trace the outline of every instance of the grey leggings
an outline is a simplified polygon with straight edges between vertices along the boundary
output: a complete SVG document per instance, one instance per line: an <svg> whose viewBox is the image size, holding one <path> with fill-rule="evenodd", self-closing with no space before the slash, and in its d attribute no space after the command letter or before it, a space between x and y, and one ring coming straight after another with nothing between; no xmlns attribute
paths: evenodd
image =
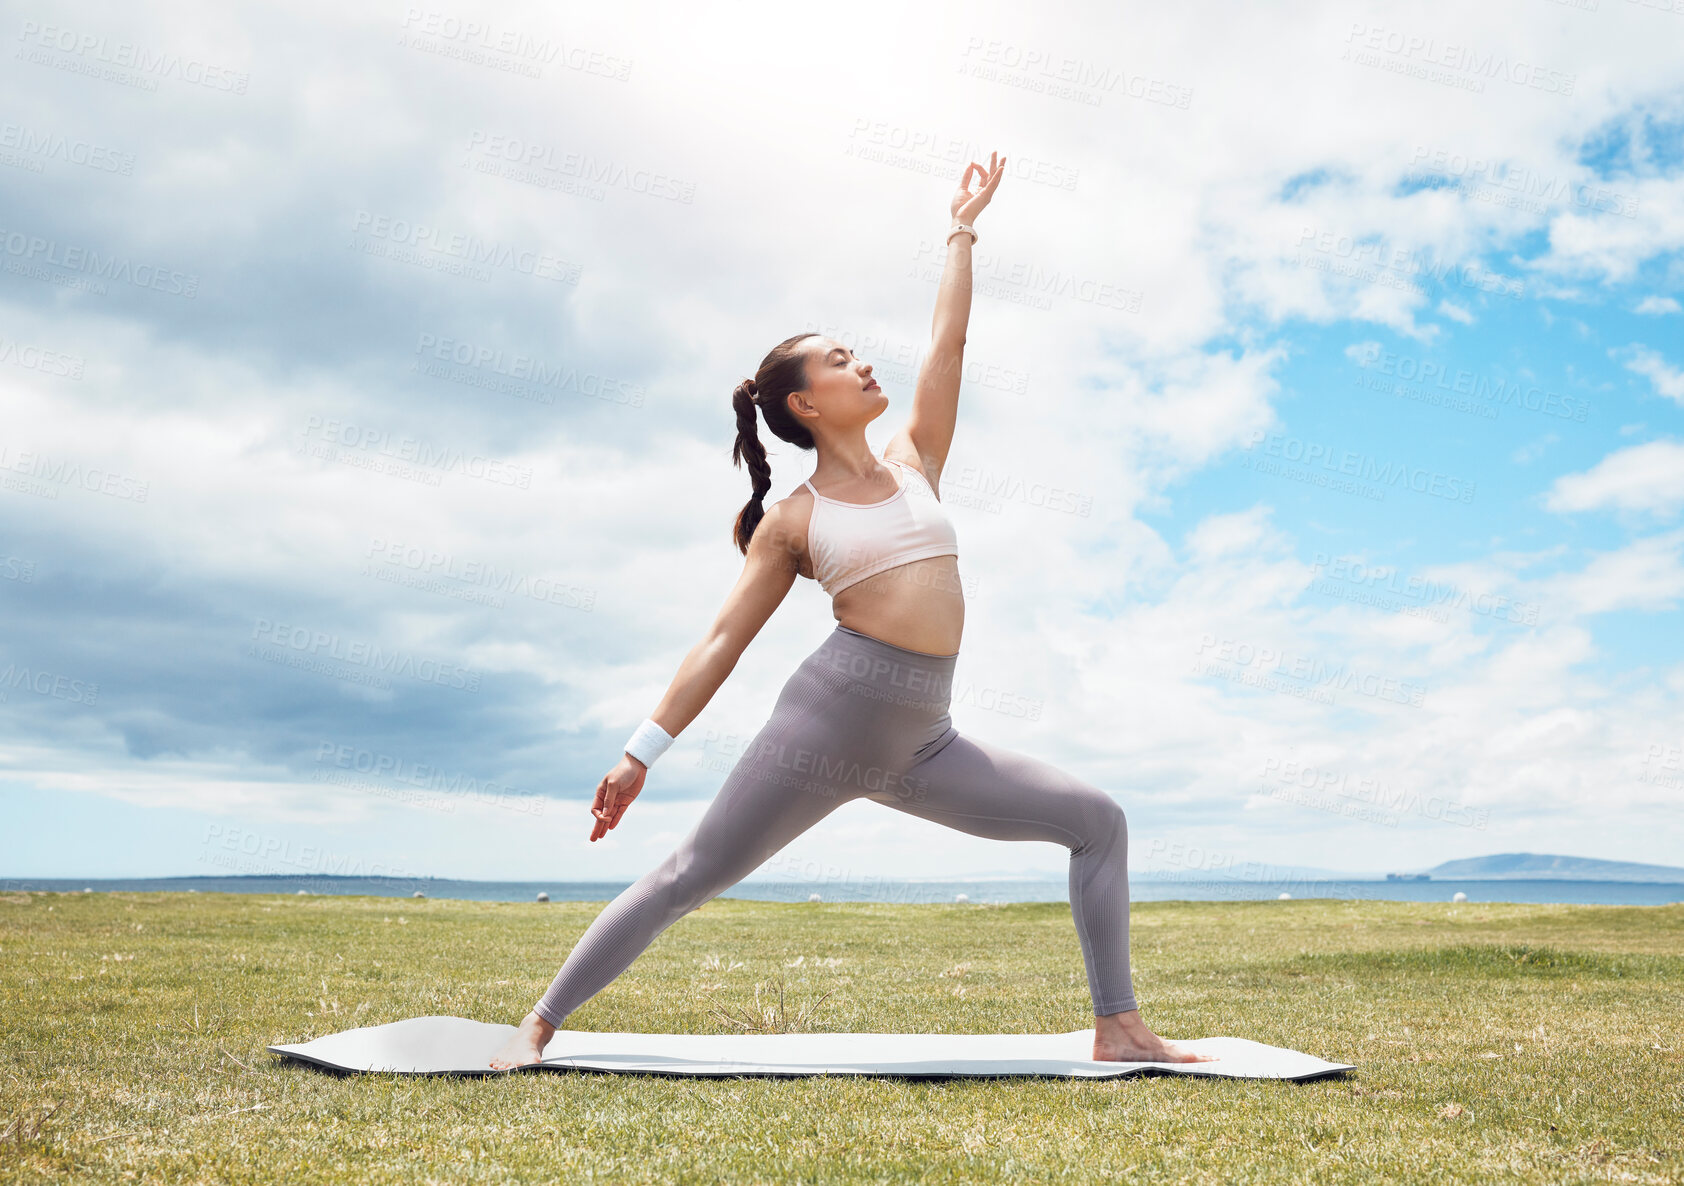
<svg viewBox="0 0 1684 1186"><path fill-rule="evenodd" d="M994 839L1048 841L1069 849L1069 898L1096 1016L1136 1009L1129 964L1128 836L1124 811L1110 795L1034 758L959 735L948 714L956 655L938 656L902 648L839 625L785 683L770 718L743 753L702 818L667 858L610 902L589 925L533 1011L555 1026L624 971L667 927L741 880L843 803L861 797L970 834Z"/></svg>

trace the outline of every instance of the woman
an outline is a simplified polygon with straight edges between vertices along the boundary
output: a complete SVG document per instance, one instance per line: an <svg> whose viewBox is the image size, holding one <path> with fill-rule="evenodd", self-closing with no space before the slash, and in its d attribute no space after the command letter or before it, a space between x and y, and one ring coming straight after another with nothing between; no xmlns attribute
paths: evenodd
<svg viewBox="0 0 1684 1186"><path fill-rule="evenodd" d="M800 575L816 579L832 596L836 629L786 683L769 720L734 767L702 819L668 858L611 902L588 927L542 998L490 1065L501 1070L536 1062L566 1016L614 980L666 927L742 879L841 804L860 797L982 837L1059 843L1070 849L1070 899L1095 1009L1095 1060L1190 1062L1210 1059L1153 1034L1139 1018L1129 969L1127 831L1124 812L1109 795L1036 759L958 734L947 712L963 622L955 534L935 494L953 436L970 299L973 223L999 186L1006 160L992 154L988 170L972 161L950 206L954 219L928 356L921 368L909 421L876 458L864 430L889 405L869 366L832 338L803 333L778 344L734 395L739 430L732 460L748 463L754 495L736 519L734 536L746 566L707 635L687 656L653 716L643 722L595 793L593 842L617 825L642 788L648 766L699 714ZM818 454L812 479L767 509L770 469L756 429L756 406L776 437ZM985 182L975 195L968 188L973 170Z"/></svg>

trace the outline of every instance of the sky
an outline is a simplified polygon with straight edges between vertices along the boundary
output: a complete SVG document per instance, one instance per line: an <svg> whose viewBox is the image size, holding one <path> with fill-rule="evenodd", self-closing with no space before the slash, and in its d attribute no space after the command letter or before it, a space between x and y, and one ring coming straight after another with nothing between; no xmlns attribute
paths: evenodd
<svg viewBox="0 0 1684 1186"><path fill-rule="evenodd" d="M867 434L877 451L904 422L927 343L951 195L968 162L1005 154L1008 174L981 218L957 432L940 488L959 538L966 617L951 714L960 732L1045 759L1111 793L1127 812L1134 872L1185 875L1308 866L1376 874L1516 850L1684 865L1684 7L1655 0L1509 0L1483 5L753 5L4 4L13 49L0 89L0 878L276 873L631 881L661 860L694 825L797 666L835 627L826 595L801 579L611 834L591 844L590 797L742 571L729 531L750 483L730 462L733 388L791 333L829 333L872 364L891 404ZM755 880L1064 875L1059 845L984 841L862 801L846 804L763 866ZM810 474L814 457L766 435L777 500Z"/></svg>

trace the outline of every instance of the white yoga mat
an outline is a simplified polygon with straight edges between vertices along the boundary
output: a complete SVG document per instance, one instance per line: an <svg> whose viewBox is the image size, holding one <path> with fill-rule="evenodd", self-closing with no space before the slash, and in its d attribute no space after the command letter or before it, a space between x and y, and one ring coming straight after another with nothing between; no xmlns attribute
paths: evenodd
<svg viewBox="0 0 1684 1186"><path fill-rule="evenodd" d="M1092 1061L1092 1029L1056 1034L894 1034L868 1033L725 1034L721 1035L556 1031L539 1062L518 1070L549 1069L701 1076L882 1075L928 1077L1024 1075L1103 1079L1158 1072L1193 1076L1308 1080L1355 1069L1354 1065L1329 1062L1312 1055L1236 1037L1209 1037L1186 1042L1197 1051L1219 1055L1217 1061L1189 1064ZM269 1045L270 1052L333 1070L428 1075L480 1075L509 1073L490 1069L489 1061L516 1027L445 1016L428 1016L336 1033L302 1043Z"/></svg>

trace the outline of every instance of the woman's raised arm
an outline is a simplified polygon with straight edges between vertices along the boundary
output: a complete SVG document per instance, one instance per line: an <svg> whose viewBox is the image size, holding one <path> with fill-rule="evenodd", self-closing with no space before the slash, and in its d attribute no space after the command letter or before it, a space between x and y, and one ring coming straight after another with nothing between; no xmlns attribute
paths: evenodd
<svg viewBox="0 0 1684 1186"><path fill-rule="evenodd" d="M949 237L943 274L938 288L930 348L920 368L914 392L913 405L907 423L885 447L884 456L918 464L933 488L939 488L940 474L950 450L955 427L972 290L972 237L961 232ZM971 161L949 206L955 223L973 224L992 197L1004 173L1005 158L991 152L989 168ZM974 195L968 188L973 171L981 178L983 185Z"/></svg>

